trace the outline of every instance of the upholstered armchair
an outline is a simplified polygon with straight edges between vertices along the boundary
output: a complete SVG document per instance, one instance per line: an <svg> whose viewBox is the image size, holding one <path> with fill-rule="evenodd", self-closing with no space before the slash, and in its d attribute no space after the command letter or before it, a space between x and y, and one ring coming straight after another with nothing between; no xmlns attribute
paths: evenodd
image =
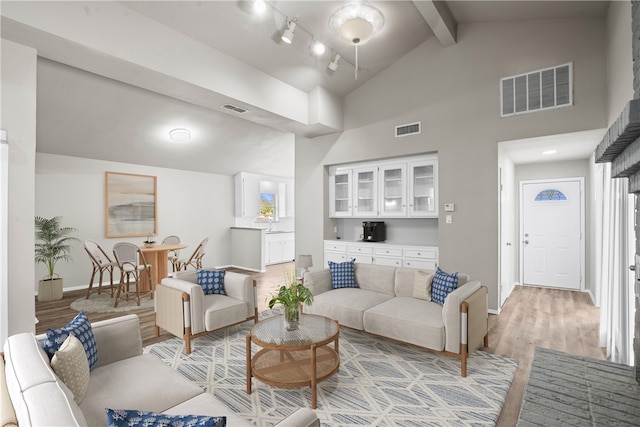
<svg viewBox="0 0 640 427"><path fill-rule="evenodd" d="M164 279L155 288L155 335L159 336L161 328L174 335L184 339L186 355L191 352L191 339L213 332L226 327L252 320L256 323L258 319L256 300L256 284L251 276L227 271L224 276L223 287L226 295L216 294L205 294L203 287L199 285L196 271L175 272L173 277Z"/></svg>

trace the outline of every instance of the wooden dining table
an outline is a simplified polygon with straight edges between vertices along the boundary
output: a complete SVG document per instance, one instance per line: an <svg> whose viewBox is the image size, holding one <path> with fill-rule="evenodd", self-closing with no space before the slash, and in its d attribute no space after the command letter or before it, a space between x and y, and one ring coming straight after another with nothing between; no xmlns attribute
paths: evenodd
<svg viewBox="0 0 640 427"><path fill-rule="evenodd" d="M168 252L174 250L186 249L187 245L181 244L175 244L171 245L167 244L161 244L149 247L143 246L140 247L141 252L143 252L146 262L151 265L151 284L153 289L155 290L155 286L164 278L168 277ZM145 286L141 286L141 291L146 290Z"/></svg>

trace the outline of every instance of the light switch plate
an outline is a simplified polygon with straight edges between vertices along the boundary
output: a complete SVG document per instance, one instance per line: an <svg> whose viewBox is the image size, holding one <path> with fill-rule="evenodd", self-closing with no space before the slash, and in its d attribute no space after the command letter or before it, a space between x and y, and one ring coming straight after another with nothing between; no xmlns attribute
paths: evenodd
<svg viewBox="0 0 640 427"><path fill-rule="evenodd" d="M452 216L450 215L446 215L446 222L447 224L451 224L452 222Z"/></svg>
<svg viewBox="0 0 640 427"><path fill-rule="evenodd" d="M455 209L455 204L451 203L445 203L444 206L444 210L448 212L453 212Z"/></svg>

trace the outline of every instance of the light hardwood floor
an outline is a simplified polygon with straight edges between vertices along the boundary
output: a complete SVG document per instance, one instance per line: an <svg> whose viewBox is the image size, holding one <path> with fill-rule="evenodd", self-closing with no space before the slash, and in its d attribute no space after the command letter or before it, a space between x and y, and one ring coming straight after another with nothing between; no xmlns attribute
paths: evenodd
<svg viewBox="0 0 640 427"><path fill-rule="evenodd" d="M605 359L603 351L598 345L599 309L593 306L588 296L582 293L542 288L517 286L505 303L499 315L489 315L489 346L485 351L518 360L519 365L497 425L506 427L516 425L522 399L527 382L534 352L536 346L554 349L573 354ZM75 299L84 297L85 290L65 292L62 300L43 303L36 302L36 315L39 321L35 332L42 333L48 327L62 327L78 313L69 306ZM267 267L267 272L263 274L245 272L254 276L257 282L258 307L260 311L266 309L268 298L284 283L285 271L294 268L294 263L286 263ZM136 311L140 318L143 345L147 345L173 337L164 331L159 337L154 337L154 315L153 310ZM92 322L122 315L122 313L89 313L88 317Z"/></svg>

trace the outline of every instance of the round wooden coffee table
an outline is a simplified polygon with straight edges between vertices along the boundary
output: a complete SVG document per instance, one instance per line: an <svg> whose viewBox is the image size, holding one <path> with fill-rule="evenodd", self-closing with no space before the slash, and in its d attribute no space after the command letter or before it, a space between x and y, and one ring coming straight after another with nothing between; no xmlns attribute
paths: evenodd
<svg viewBox="0 0 640 427"><path fill-rule="evenodd" d="M338 371L340 362L339 357L339 326L337 322L322 316L306 314L300 314L299 329L290 331L285 328L283 316L270 317L255 324L246 338L247 393L252 394L252 376L266 384L284 387L295 387L310 386L312 395L312 408L317 409L317 394L316 387L317 383L329 377ZM252 358L251 341L262 348ZM333 348L327 345L333 341Z"/></svg>

